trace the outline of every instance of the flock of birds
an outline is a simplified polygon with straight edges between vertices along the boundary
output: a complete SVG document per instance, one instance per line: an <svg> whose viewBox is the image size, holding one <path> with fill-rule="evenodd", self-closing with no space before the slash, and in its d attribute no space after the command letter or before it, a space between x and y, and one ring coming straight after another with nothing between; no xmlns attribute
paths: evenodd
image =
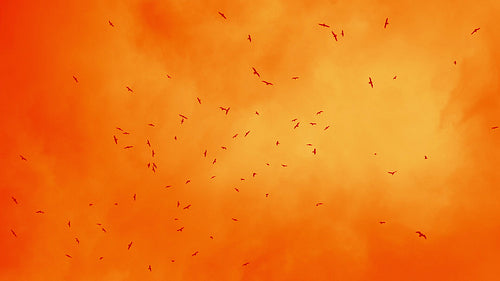
<svg viewBox="0 0 500 281"><path fill-rule="evenodd" d="M155 172L158 168L157 164L153 161L146 164L148 168ZM151 150L151 157L153 160L155 156L155 152L149 139L147 139L146 144ZM180 123L182 124L190 118L183 114L178 114L180 118ZM260 79L261 75L255 67L251 67L252 75L256 75ZM220 106L219 109L224 112L225 115L228 115L231 108ZM428 239L426 235L420 231L414 232L418 234L418 238ZM293 129L297 129L300 123L297 119L293 119ZM339 41L339 35L332 30L331 33L335 41ZM115 128L123 135L131 134L119 127ZM368 83L373 89L374 85L374 82L371 77L368 77ZM113 135L113 141L117 146L119 143L119 139L116 135ZM382 28L386 29L389 24L389 19L386 18ZM273 86L273 83L265 80L260 81L267 86ZM323 23L319 23L318 26L325 28L330 28L330 25ZM228 19L224 13L218 11L218 13L224 20ZM11 197L15 205L19 204L18 199L13 196ZM128 86L126 86L126 90L131 93L134 93L134 90ZM396 174L397 170L392 171L387 171L387 173L393 176ZM132 145L127 145L122 148L125 149L131 149L135 147ZM475 28L470 35L472 35L479 31L481 28ZM131 249L133 245L133 240L127 246L127 250ZM340 37L345 37L344 30L339 31ZM21 161L28 161L28 159L22 155L20 155ZM324 205L324 202L319 202L314 205L317 207ZM12 235L17 238L18 234L12 229L11 230ZM105 228L99 223L98 224L103 232L107 232ZM37 209L36 214L44 214L45 212ZM78 77L73 76L74 82L79 83ZM249 33L247 39L251 44L252 38ZM316 155L318 151L313 147L312 154ZM191 203L181 208L188 209L191 207ZM109 25L114 28L115 24L108 20ZM249 136L250 130L244 133L244 137ZM175 231L182 232L185 228L181 227ZM317 122L310 122L310 126L316 126ZM290 78L294 80L299 79L299 76L294 76ZM197 101L200 105L203 101L197 97ZM207 157L207 149L203 153L203 157ZM197 256L199 252L195 251L191 256ZM323 128L323 130L327 130L331 127L328 125ZM136 202L137 197L135 193L132 198ZM78 245L81 241L76 237L75 240ZM246 267L250 262L246 262L241 265ZM147 270L152 271L151 265L148 265ZM315 113L319 115L324 112L322 110ZM155 127L155 124L149 123L148 126ZM216 163L217 159L213 158L212 164ZM177 201L177 208L181 207L179 201ZM237 223L238 218L230 218ZM68 221L67 225L71 228L71 221ZM382 225L387 223L384 221L378 221ZM66 257L71 258L73 257L69 254L65 254ZM251 177L255 177L257 173L253 172ZM240 192L239 188L234 188L236 192ZM228 147L223 146L220 148L226 150ZM191 183L189 179L184 183L186 184ZM280 142L276 141L275 145L279 146ZM490 128L493 129L497 129L498 125ZM287 167L287 164L281 164L282 167ZM235 134L232 138L236 138L239 134ZM208 238L215 239L211 234ZM172 76L167 75L167 78L172 79ZM269 192L264 195L269 198ZM98 260L102 260L104 257L100 256ZM164 188L169 188L173 186L168 185ZM428 159L428 156L424 155L424 159ZM254 114L260 115L257 110ZM178 136L173 136L176 141ZM307 146L313 146L312 144L308 143ZM94 204L89 203L89 207ZM395 75L393 79L398 78ZM267 163L265 164L269 166L271 164ZM173 258L171 262L175 261ZM214 178L215 176L210 177Z"/></svg>

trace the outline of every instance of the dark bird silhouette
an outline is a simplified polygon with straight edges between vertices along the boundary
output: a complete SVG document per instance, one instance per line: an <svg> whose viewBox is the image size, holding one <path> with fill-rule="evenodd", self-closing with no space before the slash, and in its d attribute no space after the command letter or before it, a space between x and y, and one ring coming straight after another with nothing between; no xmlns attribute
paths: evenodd
<svg viewBox="0 0 500 281"><path fill-rule="evenodd" d="M79 239L76 237L75 236L75 240L77 243L78 245L80 243Z"/></svg>
<svg viewBox="0 0 500 281"><path fill-rule="evenodd" d="M317 152L316 148L315 147L314 150L312 152L315 156Z"/></svg>
<svg viewBox="0 0 500 281"><path fill-rule="evenodd" d="M150 148L151 146L151 145L149 140L148 138L146 143Z"/></svg>
<svg viewBox="0 0 500 281"><path fill-rule="evenodd" d="M394 76L393 79L394 80L398 77L396 76Z"/></svg>
<svg viewBox="0 0 500 281"><path fill-rule="evenodd" d="M383 221L380 221L379 224L385 224L387 222Z"/></svg>
<svg viewBox="0 0 500 281"><path fill-rule="evenodd" d="M334 37L335 41L339 41L337 39L337 34L335 34L332 30L331 32Z"/></svg>
<svg viewBox="0 0 500 281"><path fill-rule="evenodd" d="M152 152L152 157L154 157L155 153L153 149Z"/></svg>
<svg viewBox="0 0 500 281"><path fill-rule="evenodd" d="M298 120L297 118L293 118L295 119L291 120L291 122L294 122Z"/></svg>
<svg viewBox="0 0 500 281"><path fill-rule="evenodd" d="M19 155L21 159L22 160L27 161L27 159L21 155Z"/></svg>
<svg viewBox="0 0 500 281"><path fill-rule="evenodd" d="M221 149L226 150L227 150L227 147L223 146L221 146Z"/></svg>
<svg viewBox="0 0 500 281"><path fill-rule="evenodd" d="M166 185L165 188L170 188L172 186L170 185Z"/></svg>
<svg viewBox="0 0 500 281"><path fill-rule="evenodd" d="M252 40L250 35L249 34L247 39L249 40L250 43L251 41Z"/></svg>
<svg viewBox="0 0 500 281"><path fill-rule="evenodd" d="M231 219L234 221L238 221L238 219L234 218Z"/></svg>
<svg viewBox="0 0 500 281"><path fill-rule="evenodd" d="M500 128L498 126L495 126L491 127L491 129L495 129Z"/></svg>
<svg viewBox="0 0 500 281"><path fill-rule="evenodd" d="M248 262L244 263L243 262L242 266L246 266L250 263Z"/></svg>
<svg viewBox="0 0 500 281"><path fill-rule="evenodd" d="M189 119L187 117L181 114L179 114L180 117L184 119Z"/></svg>
<svg viewBox="0 0 500 281"><path fill-rule="evenodd" d="M344 32L345 31L341 30L341 36L344 37Z"/></svg>
<svg viewBox="0 0 500 281"><path fill-rule="evenodd" d="M34 213L37 213L44 214L44 211L39 210Z"/></svg>
<svg viewBox="0 0 500 281"><path fill-rule="evenodd" d="M388 171L389 174L393 175L398 171Z"/></svg>
<svg viewBox="0 0 500 281"><path fill-rule="evenodd" d="M156 126L152 123L150 123L146 125L153 127Z"/></svg>
<svg viewBox="0 0 500 281"><path fill-rule="evenodd" d="M72 258L72 256L68 254L65 255L69 258Z"/></svg>
<svg viewBox="0 0 500 281"><path fill-rule="evenodd" d="M214 239L214 237L213 236L209 236L210 239Z"/></svg>
<svg viewBox="0 0 500 281"><path fill-rule="evenodd" d="M457 63L456 59L454 62L455 66Z"/></svg>
<svg viewBox="0 0 500 281"><path fill-rule="evenodd" d="M269 195L269 193L266 193L265 196L268 197Z"/></svg>
<svg viewBox="0 0 500 281"><path fill-rule="evenodd" d="M260 79L260 75L257 70L253 67L252 66L253 74L258 76Z"/></svg>
<svg viewBox="0 0 500 281"><path fill-rule="evenodd" d="M182 227L176 230L179 232L182 232L184 228L185 227Z"/></svg>
<svg viewBox="0 0 500 281"><path fill-rule="evenodd" d="M11 198L15 204L18 204L18 202L16 198L11 196Z"/></svg>
<svg viewBox="0 0 500 281"><path fill-rule="evenodd" d="M134 148L133 147L133 146L125 146L124 149Z"/></svg>
<svg viewBox="0 0 500 281"><path fill-rule="evenodd" d="M295 129L299 127L300 122L297 122L295 126L293 128Z"/></svg>
<svg viewBox="0 0 500 281"><path fill-rule="evenodd" d="M136 201L136 194L133 195L133 200Z"/></svg>
<svg viewBox="0 0 500 281"><path fill-rule="evenodd" d="M110 21L108 21L109 25L112 27L114 27L114 24Z"/></svg>
<svg viewBox="0 0 500 281"><path fill-rule="evenodd" d="M167 78L171 79L172 77L170 75L166 74Z"/></svg>
<svg viewBox="0 0 500 281"><path fill-rule="evenodd" d="M251 132L249 131L247 131L244 136L245 137Z"/></svg>
<svg viewBox="0 0 500 281"><path fill-rule="evenodd" d="M369 80L368 84L370 84L373 89L373 82L371 78L372 77L369 77Z"/></svg>
<svg viewBox="0 0 500 281"><path fill-rule="evenodd" d="M123 133L123 129L119 127L116 127L116 129L122 131Z"/></svg>
<svg viewBox="0 0 500 281"><path fill-rule="evenodd" d="M238 135L238 133L234 135L233 134L232 138L236 138Z"/></svg>
<svg viewBox="0 0 500 281"><path fill-rule="evenodd" d="M253 172L252 175L252 177L254 177L258 174L254 172Z"/></svg>
<svg viewBox="0 0 500 281"><path fill-rule="evenodd" d="M128 245L127 249L130 250L131 247L133 243L132 240Z"/></svg>
<svg viewBox="0 0 500 281"><path fill-rule="evenodd" d="M229 110L230 110L230 107L226 108L222 107L218 107L223 111L225 111L226 116L227 115Z"/></svg>
<svg viewBox="0 0 500 281"><path fill-rule="evenodd" d="M224 19L227 19L225 15L221 12L220 11L218 12L220 16L221 15Z"/></svg>
<svg viewBox="0 0 500 281"><path fill-rule="evenodd" d="M318 124L314 122L310 122L309 124L315 126L313 125L317 125Z"/></svg>
<svg viewBox="0 0 500 281"><path fill-rule="evenodd" d="M315 114L318 115L324 112L323 110L319 111Z"/></svg>
<svg viewBox="0 0 500 281"><path fill-rule="evenodd" d="M191 206L191 204L189 204L182 209L189 209Z"/></svg>
<svg viewBox="0 0 500 281"><path fill-rule="evenodd" d="M308 146L312 146L312 144L310 143L305 144Z"/></svg>
<svg viewBox="0 0 500 281"><path fill-rule="evenodd" d="M478 31L480 30L480 28L476 28L472 31L471 35L472 35Z"/></svg>
<svg viewBox="0 0 500 281"><path fill-rule="evenodd" d="M324 204L320 202L321 203L316 203L316 206L320 206Z"/></svg>
<svg viewBox="0 0 500 281"><path fill-rule="evenodd" d="M116 145L117 144L117 140L118 140L116 136L114 134L113 138Z"/></svg>
<svg viewBox="0 0 500 281"><path fill-rule="evenodd" d="M287 167L287 164L281 164L282 167Z"/></svg>
<svg viewBox="0 0 500 281"><path fill-rule="evenodd" d="M104 232L107 232L105 228L100 229Z"/></svg>
<svg viewBox="0 0 500 281"><path fill-rule="evenodd" d="M76 83L78 83L78 81L77 77L73 76L72 76Z"/></svg>
<svg viewBox="0 0 500 281"><path fill-rule="evenodd" d="M388 19L387 17L384 24L384 28L386 28L386 27L389 23L388 24Z"/></svg>
<svg viewBox="0 0 500 281"><path fill-rule="evenodd" d="M148 269L151 273L152 269L151 264L150 266L149 264Z"/></svg>
<svg viewBox="0 0 500 281"><path fill-rule="evenodd" d="M187 184L191 182L191 180L188 180L184 183Z"/></svg>
<svg viewBox="0 0 500 281"><path fill-rule="evenodd" d="M420 235L417 237L424 237L422 238L427 239L426 235L424 234L420 231L417 231L415 232Z"/></svg>
<svg viewBox="0 0 500 281"><path fill-rule="evenodd" d="M322 23L321 23L317 25L327 28L331 27L330 26L326 24Z"/></svg>
<svg viewBox="0 0 500 281"><path fill-rule="evenodd" d="M67 225L69 226L67 227L71 227L71 221L68 221Z"/></svg>
<svg viewBox="0 0 500 281"><path fill-rule="evenodd" d="M217 163L216 162L216 158L215 157L212 163L213 164Z"/></svg>
<svg viewBox="0 0 500 281"><path fill-rule="evenodd" d="M257 115L260 115L258 111L255 111L256 116Z"/></svg>
<svg viewBox="0 0 500 281"><path fill-rule="evenodd" d="M240 178L241 182L242 181L246 180L244 178Z"/></svg>
<svg viewBox="0 0 500 281"><path fill-rule="evenodd" d="M424 154L424 159L428 159L429 158L425 155Z"/></svg>
<svg viewBox="0 0 500 281"><path fill-rule="evenodd" d="M238 188L234 188L236 192L239 192L239 189Z"/></svg>
<svg viewBox="0 0 500 281"><path fill-rule="evenodd" d="M199 252L197 251L193 253L192 256L196 256Z"/></svg>
<svg viewBox="0 0 500 281"><path fill-rule="evenodd" d="M13 231L15 230L10 229L12 234L13 234L13 236L17 238L17 234Z"/></svg>
<svg viewBox="0 0 500 281"><path fill-rule="evenodd" d="M207 150L205 150L203 154L205 158L207 155Z"/></svg>
<svg viewBox="0 0 500 281"><path fill-rule="evenodd" d="M276 146L277 146L281 143L279 141L276 141Z"/></svg>
<svg viewBox="0 0 500 281"><path fill-rule="evenodd" d="M123 132L122 134L129 135L131 133L127 132Z"/></svg>
<svg viewBox="0 0 500 281"><path fill-rule="evenodd" d="M273 85L273 83L262 80L264 81L261 81L267 85Z"/></svg>
<svg viewBox="0 0 500 281"><path fill-rule="evenodd" d="M197 100L199 104L201 104L201 100L198 96L197 99Z"/></svg>
<svg viewBox="0 0 500 281"><path fill-rule="evenodd" d="M212 175L210 179L212 179L216 177L215 174L213 177Z"/></svg>
<svg viewBox="0 0 500 281"><path fill-rule="evenodd" d="M126 89L131 92L133 92L133 90L129 87L127 85Z"/></svg>
<svg viewBox="0 0 500 281"><path fill-rule="evenodd" d="M299 79L299 77L297 76L295 76L290 79L295 80Z"/></svg>

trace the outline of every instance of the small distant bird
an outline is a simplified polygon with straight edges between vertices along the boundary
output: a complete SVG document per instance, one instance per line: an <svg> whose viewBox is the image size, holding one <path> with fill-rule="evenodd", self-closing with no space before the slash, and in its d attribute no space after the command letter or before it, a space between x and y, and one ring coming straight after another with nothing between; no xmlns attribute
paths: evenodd
<svg viewBox="0 0 500 281"><path fill-rule="evenodd" d="M380 221L379 224L385 224L387 222L383 221Z"/></svg>
<svg viewBox="0 0 500 281"><path fill-rule="evenodd" d="M321 23L317 25L327 28L331 27L330 26L326 24L322 23Z"/></svg>
<svg viewBox="0 0 500 281"><path fill-rule="evenodd" d="M151 273L152 269L151 264L150 266L149 264L148 269Z"/></svg>
<svg viewBox="0 0 500 281"><path fill-rule="evenodd" d="M125 146L124 149L134 148L133 147L133 146Z"/></svg>
<svg viewBox="0 0 500 281"><path fill-rule="evenodd" d="M261 81L267 85L273 85L273 83L262 80L264 81Z"/></svg>
<svg viewBox="0 0 500 281"><path fill-rule="evenodd" d="M308 146L312 146L312 144L310 143L305 144Z"/></svg>
<svg viewBox="0 0 500 281"><path fill-rule="evenodd" d="M388 24L388 19L387 17L384 24L384 28L386 28L386 27L389 23Z"/></svg>
<svg viewBox="0 0 500 281"><path fill-rule="evenodd" d="M118 140L116 136L113 136L113 137L115 144L117 144L117 140Z"/></svg>
<svg viewBox="0 0 500 281"><path fill-rule="evenodd" d="M116 129L122 131L123 133L123 129L119 127L116 127Z"/></svg>
<svg viewBox="0 0 500 281"><path fill-rule="evenodd" d="M227 112L225 113L227 116L229 109L230 111L230 107L226 108L222 107L219 107L221 110Z"/></svg>
<svg viewBox="0 0 500 281"><path fill-rule="evenodd" d="M191 204L189 204L182 209L189 209L191 206Z"/></svg>
<svg viewBox="0 0 500 281"><path fill-rule="evenodd" d="M240 178L241 182L242 181L246 180L244 178Z"/></svg>
<svg viewBox="0 0 500 281"><path fill-rule="evenodd" d="M190 183L192 181L188 179L185 183L186 184Z"/></svg>
<svg viewBox="0 0 500 281"><path fill-rule="evenodd" d="M34 213L37 213L44 214L44 211L39 210Z"/></svg>
<svg viewBox="0 0 500 281"><path fill-rule="evenodd" d="M315 114L318 115L324 112L323 110L319 111Z"/></svg>
<svg viewBox="0 0 500 281"><path fill-rule="evenodd" d="M19 155L21 159L22 160L27 161L27 159L21 155Z"/></svg>
<svg viewBox="0 0 500 281"><path fill-rule="evenodd" d="M247 263L243 263L242 266L245 266L249 264L249 262L245 262Z"/></svg>
<svg viewBox="0 0 500 281"><path fill-rule="evenodd" d="M177 138L178 137L174 136L174 140L177 140Z"/></svg>
<svg viewBox="0 0 500 281"><path fill-rule="evenodd" d="M128 132L123 132L123 134L127 135L131 134Z"/></svg>
<svg viewBox="0 0 500 281"><path fill-rule="evenodd" d="M212 179L216 177L215 174L213 177L212 175L210 179Z"/></svg>
<svg viewBox="0 0 500 281"><path fill-rule="evenodd" d="M171 79L172 77L170 75L166 74L167 78Z"/></svg>
<svg viewBox="0 0 500 281"><path fill-rule="evenodd" d="M396 76L394 76L393 79L394 80L398 77Z"/></svg>
<svg viewBox="0 0 500 281"><path fill-rule="evenodd" d="M11 198L15 204L18 204L18 202L16 198L11 196Z"/></svg>
<svg viewBox="0 0 500 281"><path fill-rule="evenodd" d="M238 188L234 188L236 192L239 192L239 189Z"/></svg>
<svg viewBox="0 0 500 281"><path fill-rule="evenodd" d="M301 122L297 122L295 126L294 125L294 129L298 128L300 123Z"/></svg>
<svg viewBox="0 0 500 281"><path fill-rule="evenodd" d="M495 129L500 128L498 126L495 126L491 127L491 129Z"/></svg>
<svg viewBox="0 0 500 281"><path fill-rule="evenodd" d="M68 223L68 227L71 227L71 221L68 221L67 225Z"/></svg>
<svg viewBox="0 0 500 281"><path fill-rule="evenodd" d="M279 141L276 141L276 146L277 146L281 143Z"/></svg>
<svg viewBox="0 0 500 281"><path fill-rule="evenodd" d="M182 227L176 230L179 232L182 232L184 228L185 227Z"/></svg>
<svg viewBox="0 0 500 281"><path fill-rule="evenodd" d="M89 206L93 206L94 204L93 203L89 203Z"/></svg>
<svg viewBox="0 0 500 281"><path fill-rule="evenodd" d="M236 138L238 135L238 133L234 135L233 134L232 138Z"/></svg>
<svg viewBox="0 0 500 281"><path fill-rule="evenodd" d="M478 31L480 30L480 28L476 28L472 31L471 35L472 35Z"/></svg>
<svg viewBox="0 0 500 281"><path fill-rule="evenodd" d="M69 258L72 258L72 256L68 254L65 255Z"/></svg>
<svg viewBox="0 0 500 281"><path fill-rule="evenodd" d="M344 32L345 31L341 30L341 36L344 37Z"/></svg>
<svg viewBox="0 0 500 281"><path fill-rule="evenodd" d="M133 200L136 201L136 194L133 195Z"/></svg>
<svg viewBox="0 0 500 281"><path fill-rule="evenodd" d="M184 119L189 119L187 117L181 114L179 114L180 117Z"/></svg>
<svg viewBox="0 0 500 281"><path fill-rule="evenodd" d="M298 120L299 119L295 118L290 121L293 122L294 122Z"/></svg>
<svg viewBox="0 0 500 281"><path fill-rule="evenodd" d="M223 146L221 146L221 149L226 150L227 150L227 147Z"/></svg>
<svg viewBox="0 0 500 281"><path fill-rule="evenodd" d="M251 41L252 40L250 35L249 34L247 39L249 40L250 43Z"/></svg>
<svg viewBox="0 0 500 281"><path fill-rule="evenodd" d="M295 80L299 79L299 77L297 76L295 76L290 79Z"/></svg>
<svg viewBox="0 0 500 281"><path fill-rule="evenodd" d="M227 19L225 15L221 12L218 12L220 16L221 15L224 19Z"/></svg>
<svg viewBox="0 0 500 281"><path fill-rule="evenodd" d="M270 164L268 163L265 164L268 166L270 166Z"/></svg>
<svg viewBox="0 0 500 281"><path fill-rule="evenodd" d="M393 175L398 171L388 171L389 174Z"/></svg>
<svg viewBox="0 0 500 281"><path fill-rule="evenodd" d="M457 63L455 59L454 63L456 66Z"/></svg>
<svg viewBox="0 0 500 281"><path fill-rule="evenodd" d="M370 84L373 89L373 82L371 78L372 77L369 77L369 80L368 84Z"/></svg>
<svg viewBox="0 0 500 281"><path fill-rule="evenodd" d="M105 228L100 229L104 232L107 232Z"/></svg>
<svg viewBox="0 0 500 281"><path fill-rule="evenodd" d="M129 250L131 247L133 243L132 240L128 245L127 249Z"/></svg>
<svg viewBox="0 0 500 281"><path fill-rule="evenodd" d="M268 197L269 195L269 193L266 193L265 196Z"/></svg>
<svg viewBox="0 0 500 281"><path fill-rule="evenodd" d="M234 218L231 219L234 221L238 221L238 219Z"/></svg>
<svg viewBox="0 0 500 281"><path fill-rule="evenodd" d="M326 130L330 128L330 126L327 126L323 129Z"/></svg>
<svg viewBox="0 0 500 281"><path fill-rule="evenodd" d="M165 188L170 188L172 186L170 185L166 185Z"/></svg>
<svg viewBox="0 0 500 281"><path fill-rule="evenodd" d="M205 158L207 155L207 150L205 150L203 154Z"/></svg>
<svg viewBox="0 0 500 281"><path fill-rule="evenodd" d="M197 100L199 104L201 104L201 100L198 96L197 99Z"/></svg>
<svg viewBox="0 0 500 281"><path fill-rule="evenodd" d="M287 164L281 164L282 167L287 167Z"/></svg>
<svg viewBox="0 0 500 281"><path fill-rule="evenodd" d="M310 122L309 124L315 126L313 125L317 125L318 124L314 122Z"/></svg>
<svg viewBox="0 0 500 281"><path fill-rule="evenodd" d="M247 131L244 136L245 137L251 132L249 131Z"/></svg>
<svg viewBox="0 0 500 281"><path fill-rule="evenodd" d="M109 25L112 27L114 27L114 24L110 21L108 21Z"/></svg>
<svg viewBox="0 0 500 281"><path fill-rule="evenodd" d="M213 236L209 236L210 239L214 239L214 237Z"/></svg>
<svg viewBox="0 0 500 281"><path fill-rule="evenodd" d="M196 256L199 252L197 251L193 253L192 256Z"/></svg>
<svg viewBox="0 0 500 281"><path fill-rule="evenodd" d="M215 157L212 163L213 164L217 163L216 162L216 158Z"/></svg>
<svg viewBox="0 0 500 281"><path fill-rule="evenodd" d="M254 172L253 172L252 175L252 177L254 177L258 174Z"/></svg>
<svg viewBox="0 0 500 281"><path fill-rule="evenodd" d="M332 30L331 32L334 37L335 41L339 41L337 39L337 34L335 34Z"/></svg>
<svg viewBox="0 0 500 281"><path fill-rule="evenodd" d="M316 203L316 207L317 206L323 205L323 203Z"/></svg>
<svg viewBox="0 0 500 281"><path fill-rule="evenodd" d="M156 126L152 123L150 123L146 125L153 127Z"/></svg>
<svg viewBox="0 0 500 281"><path fill-rule="evenodd" d="M315 147L314 150L312 152L315 156L317 152L316 148Z"/></svg>
<svg viewBox="0 0 500 281"><path fill-rule="evenodd" d="M131 92L133 92L133 90L129 87L127 85L126 89Z"/></svg>
<svg viewBox="0 0 500 281"><path fill-rule="evenodd" d="M425 155L424 154L424 159L428 159L429 158Z"/></svg>
<svg viewBox="0 0 500 281"><path fill-rule="evenodd" d="M154 157L155 153L153 149L152 152L152 157Z"/></svg>
<svg viewBox="0 0 500 281"><path fill-rule="evenodd" d="M14 232L15 231L11 229L11 234L12 232L13 236L17 238L17 234Z"/></svg>
<svg viewBox="0 0 500 281"><path fill-rule="evenodd" d="M78 245L80 242L78 238L77 238L75 238L75 240L77 243Z"/></svg>
<svg viewBox="0 0 500 281"><path fill-rule="evenodd" d="M260 79L260 75L257 70L253 67L252 66L253 74L258 76Z"/></svg>
<svg viewBox="0 0 500 281"><path fill-rule="evenodd" d="M258 111L255 111L256 116L257 115L260 115Z"/></svg>
<svg viewBox="0 0 500 281"><path fill-rule="evenodd" d="M146 143L150 148L151 146L151 145L149 140L148 138Z"/></svg>
<svg viewBox="0 0 500 281"><path fill-rule="evenodd" d="M421 232L420 231L416 231L417 234L419 234L418 238L419 237L424 237L422 238L427 239L426 235L425 235Z"/></svg>
<svg viewBox="0 0 500 281"><path fill-rule="evenodd" d="M78 83L78 81L77 77L73 76L72 76L76 83Z"/></svg>
<svg viewBox="0 0 500 281"><path fill-rule="evenodd" d="M102 260L103 259L102 255L100 258L99 256L99 260Z"/></svg>

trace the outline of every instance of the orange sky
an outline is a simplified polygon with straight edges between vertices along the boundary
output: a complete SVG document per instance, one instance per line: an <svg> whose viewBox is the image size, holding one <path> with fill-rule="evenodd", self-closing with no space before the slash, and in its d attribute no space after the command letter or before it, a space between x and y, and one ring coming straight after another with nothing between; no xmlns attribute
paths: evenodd
<svg viewBox="0 0 500 281"><path fill-rule="evenodd" d="M382 280L497 280L500 248L500 190L500 129L491 129L500 125L500 31L498 20L500 5L497 1L285 1L141 1L6 1L0 7L0 126L0 280ZM155 172L146 165L156 163ZM227 115L219 107L230 108Z"/></svg>

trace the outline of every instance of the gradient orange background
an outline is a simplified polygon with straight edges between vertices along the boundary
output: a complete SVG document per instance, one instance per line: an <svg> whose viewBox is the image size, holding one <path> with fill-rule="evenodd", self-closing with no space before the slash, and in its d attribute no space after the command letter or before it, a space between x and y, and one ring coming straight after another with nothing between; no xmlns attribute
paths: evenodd
<svg viewBox="0 0 500 281"><path fill-rule="evenodd" d="M0 186L0 280L498 280L500 241L500 131L491 128L500 124L500 30L498 1L159 1L6 1L0 6L0 126L1 153ZM155 173L146 165L154 161L158 168ZM334 40L331 31L346 34ZM415 231L422 231L428 239L419 238ZM226 116L219 106L231 108ZM188 117L182 125L179 113ZM131 132L127 136L115 127ZM261 78L252 73L255 66ZM275 84L267 87L261 80Z"/></svg>

